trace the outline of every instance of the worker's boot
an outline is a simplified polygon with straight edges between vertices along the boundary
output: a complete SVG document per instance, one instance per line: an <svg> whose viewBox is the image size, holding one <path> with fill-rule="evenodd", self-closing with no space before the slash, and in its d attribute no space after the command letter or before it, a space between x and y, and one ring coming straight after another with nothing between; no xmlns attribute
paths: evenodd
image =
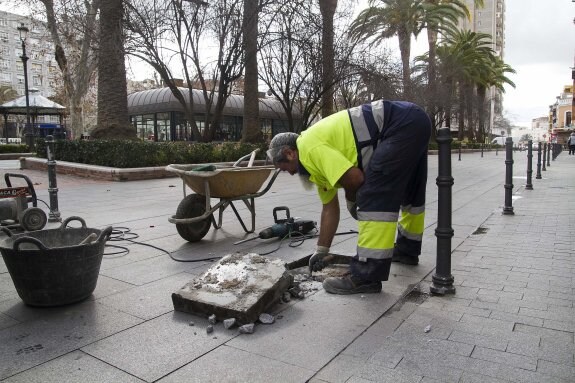
<svg viewBox="0 0 575 383"><path fill-rule="evenodd" d="M419 261L419 256L412 256L408 255L400 250L396 247L395 246L394 252L392 258L392 262L397 262L408 265L418 265Z"/></svg>
<svg viewBox="0 0 575 383"><path fill-rule="evenodd" d="M342 277L330 277L324 280L323 285L325 291L329 293L343 295L362 293L379 293L382 289L382 285L381 281L367 281L350 273Z"/></svg>
<svg viewBox="0 0 575 383"><path fill-rule="evenodd" d="M379 293L382 289L382 280L387 280L389 275L390 259L385 260L367 259L360 261L357 255L351 259L350 268L350 272L342 277L331 277L324 280L323 285L325 291L334 294L344 295L362 293Z"/></svg>

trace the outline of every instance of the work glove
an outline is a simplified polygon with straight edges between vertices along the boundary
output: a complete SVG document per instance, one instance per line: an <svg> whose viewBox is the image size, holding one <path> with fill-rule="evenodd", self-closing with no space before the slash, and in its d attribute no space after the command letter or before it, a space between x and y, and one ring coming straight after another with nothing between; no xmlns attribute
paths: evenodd
<svg viewBox="0 0 575 383"><path fill-rule="evenodd" d="M356 202L353 202L346 199L346 202L347 208L351 216L356 220L358 220L357 211L357 206Z"/></svg>
<svg viewBox="0 0 575 383"><path fill-rule="evenodd" d="M317 246L316 250L311 257L309 261L309 267L310 275L314 271L319 271L323 269L328 264L323 259L328 256L329 252L329 247L323 246Z"/></svg>

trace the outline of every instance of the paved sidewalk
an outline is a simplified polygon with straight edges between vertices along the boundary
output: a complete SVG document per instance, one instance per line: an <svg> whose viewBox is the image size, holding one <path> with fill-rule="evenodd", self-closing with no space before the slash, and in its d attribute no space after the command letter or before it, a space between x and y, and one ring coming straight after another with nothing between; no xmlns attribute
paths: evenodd
<svg viewBox="0 0 575 383"><path fill-rule="evenodd" d="M534 191L525 190L526 152L515 152L514 203L515 216L503 216L505 153L490 153L466 153L460 162L453 153L453 270L457 291L454 296L436 297L427 295L436 256L434 231L437 218L437 156L430 156L426 226L421 264L415 267L393 264L390 281L384 283L384 293L364 296L333 296L320 289L308 292L308 297L275 307L276 322L272 325L257 324L255 334L242 335L217 323L214 334L206 334L207 319L173 311L170 294L207 269L211 262L175 262L162 251L138 244L120 243L131 249L128 255L105 254L96 290L88 301L64 307L41 309L25 306L17 295L5 265L0 261L0 380L10 382L427 382L571 382L575 380L574 340L575 236L575 157L563 152L538 181L533 175ZM167 218L174 213L183 193L179 178L119 183L58 176L60 210L64 218L74 215L84 217L89 227L127 227L140 237L136 240L170 251L174 257L194 261L238 251L274 252L270 255L291 262L311 253L315 245L312 239L295 248L278 241L252 241L236 246L232 243L246 237L232 212L225 212L222 230L211 230L202 242L191 244L181 239ZM269 192L256 200L257 232L273 223L272 207L287 205L293 216L319 220L320 205L315 193L304 191L295 178L281 174ZM25 170L35 183L39 197L48 202L46 173ZM356 239L353 235L341 235L332 249L339 253L353 253ZM343 211L339 232L355 229L356 223Z"/></svg>

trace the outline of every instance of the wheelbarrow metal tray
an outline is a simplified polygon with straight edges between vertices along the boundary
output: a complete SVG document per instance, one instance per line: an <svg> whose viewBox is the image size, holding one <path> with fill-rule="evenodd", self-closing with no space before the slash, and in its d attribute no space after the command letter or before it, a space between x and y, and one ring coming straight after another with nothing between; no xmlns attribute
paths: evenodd
<svg viewBox="0 0 575 383"><path fill-rule="evenodd" d="M216 170L193 170L202 166L195 165L181 165L174 164L166 166L166 170L178 174L186 184L189 187L196 193L202 195L207 195L206 182L208 182L210 197L214 198L229 199L242 197L257 193L274 168L273 166L235 167L216 166Z"/></svg>

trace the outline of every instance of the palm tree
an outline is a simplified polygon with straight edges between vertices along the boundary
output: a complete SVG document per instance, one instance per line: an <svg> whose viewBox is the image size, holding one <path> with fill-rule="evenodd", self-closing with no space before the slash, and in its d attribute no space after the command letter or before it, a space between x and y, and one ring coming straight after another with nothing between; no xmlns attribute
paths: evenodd
<svg viewBox="0 0 575 383"><path fill-rule="evenodd" d="M320 11L322 16L322 72L323 70L322 81L323 92L322 99L322 117L326 117L334 112L333 97L334 99L334 75L335 71L334 66L335 61L334 44L334 16L337 6L338 0L319 0Z"/></svg>
<svg viewBox="0 0 575 383"><path fill-rule="evenodd" d="M485 109L486 95L486 91L492 87L493 87L503 93L505 92L504 84L505 84L515 87L514 82L505 75L508 73L516 73L512 67L504 63L500 57L494 55L491 59L491 64L484 67L476 83L477 91L477 100L478 120L480 137L480 141L484 143L485 135L485 120L483 116L487 113L483 113Z"/></svg>
<svg viewBox="0 0 575 383"><path fill-rule="evenodd" d="M378 0L383 6L374 6L376 0L370 0L370 6L362 11L353 22L350 27L350 36L355 40L364 39L370 42L370 46L377 44L390 37L397 36L400 50L403 72L404 97L410 98L411 69L410 71L411 35L417 36L421 31L424 25L423 19L424 11L422 6L423 0Z"/></svg>
<svg viewBox="0 0 575 383"><path fill-rule="evenodd" d="M262 136L260 132L259 121L258 73L257 60L258 17L258 0L244 0L243 38L244 58L245 62L244 93L244 111L242 137L242 141L247 142L257 142L262 140Z"/></svg>
<svg viewBox="0 0 575 383"><path fill-rule="evenodd" d="M432 126L435 127L436 123L436 101L437 97L436 72L436 51L438 35L441 31L457 29L457 23L460 18L465 17L470 18L469 11L465 3L459 0L424 0L423 7L425 11L425 26L427 30L428 44L428 66L427 70L428 90L427 95L428 105L427 109L432 121ZM476 3L483 3L483 0L476 0ZM436 133L434 128L431 133Z"/></svg>
<svg viewBox="0 0 575 383"><path fill-rule="evenodd" d="M450 127L451 102L457 91L458 104L459 140L464 139L464 122L466 116L468 121L468 128L467 137L473 140L472 115L472 100L474 85L486 67L490 65L494 54L490 47L491 35L469 31L460 31L456 30L447 32L443 44L438 47L437 52L442 82L446 87L448 95L445 108L446 116L446 125Z"/></svg>
<svg viewBox="0 0 575 383"><path fill-rule="evenodd" d="M136 131L130 126L127 103L127 91L125 61L125 53L123 44L122 21L124 13L123 2L115 0L102 0L100 7L100 44L98 66L98 125L91 133L92 138L136 138Z"/></svg>

